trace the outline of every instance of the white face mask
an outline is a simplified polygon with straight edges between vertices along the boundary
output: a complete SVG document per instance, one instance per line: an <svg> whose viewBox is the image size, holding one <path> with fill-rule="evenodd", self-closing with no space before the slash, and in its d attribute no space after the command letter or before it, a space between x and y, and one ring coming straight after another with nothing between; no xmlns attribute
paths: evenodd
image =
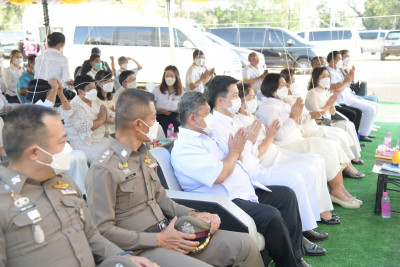
<svg viewBox="0 0 400 267"><path fill-rule="evenodd" d="M298 88L296 83L292 83L290 87L290 92L294 95L297 93L298 89Z"/></svg>
<svg viewBox="0 0 400 267"><path fill-rule="evenodd" d="M339 69L343 67L343 61L341 60L339 60L336 64L337 69Z"/></svg>
<svg viewBox="0 0 400 267"><path fill-rule="evenodd" d="M15 64L20 65L23 63L23 59L21 58L16 58L14 61Z"/></svg>
<svg viewBox="0 0 400 267"><path fill-rule="evenodd" d="M121 68L126 70L128 67L128 63L123 63L122 65L121 63Z"/></svg>
<svg viewBox="0 0 400 267"><path fill-rule="evenodd" d="M284 88L279 89L276 91L276 95L282 100L288 96L288 88L286 87L282 87Z"/></svg>
<svg viewBox="0 0 400 267"><path fill-rule="evenodd" d="M97 90L95 89L90 90L89 92L85 92L85 98L91 101L95 101L97 97Z"/></svg>
<svg viewBox="0 0 400 267"><path fill-rule="evenodd" d="M348 65L350 61L350 57L346 57L348 58L343 59L343 64Z"/></svg>
<svg viewBox="0 0 400 267"><path fill-rule="evenodd" d="M168 86L173 86L175 84L176 80L176 78L172 77L167 77L166 76L165 81Z"/></svg>
<svg viewBox="0 0 400 267"><path fill-rule="evenodd" d="M223 107L228 110L227 111L233 115L235 115L239 110L241 106L241 100L238 96L238 98L231 100L230 100L223 98L224 99L231 102L232 106L227 108L228 107L223 106Z"/></svg>
<svg viewBox="0 0 400 267"><path fill-rule="evenodd" d="M205 59L203 58L198 58L198 60L197 58L195 62L196 64L196 65L200 66L204 66L205 64Z"/></svg>
<svg viewBox="0 0 400 267"><path fill-rule="evenodd" d="M55 173L57 175L65 171L70 169L71 157L72 151L72 147L68 144L70 143L66 143L63 150L59 153L55 154L52 154L39 147L36 147L40 150L46 154L52 157L52 161L50 164L44 163L38 160L35 161L38 163L47 166L51 167Z"/></svg>
<svg viewBox="0 0 400 267"><path fill-rule="evenodd" d="M205 133L210 134L211 134L214 128L215 121L214 120L212 113L211 113L204 118L201 117L196 115L198 117L203 119L206 125L206 127L204 128L201 127L196 125L195 126L203 130Z"/></svg>
<svg viewBox="0 0 400 267"><path fill-rule="evenodd" d="M151 141L155 140L157 137L158 130L159 126L159 122L157 121L155 121L153 125L151 127L146 124L143 120L141 120L149 129L148 133L140 132L144 135Z"/></svg>
<svg viewBox="0 0 400 267"><path fill-rule="evenodd" d="M319 83L320 86L328 90L330 87L330 78L324 78L320 80Z"/></svg>
<svg viewBox="0 0 400 267"><path fill-rule="evenodd" d="M102 89L103 89L104 92L108 93L113 91L113 82L109 82L109 83L104 84Z"/></svg>
<svg viewBox="0 0 400 267"><path fill-rule="evenodd" d="M136 79L134 82L128 83L127 84L127 88L134 89L138 88L137 87L137 84Z"/></svg>
<svg viewBox="0 0 400 267"><path fill-rule="evenodd" d="M247 102L246 103L247 107L246 112L250 114L254 114L252 113L256 112L257 108L257 97L255 97L255 98Z"/></svg>

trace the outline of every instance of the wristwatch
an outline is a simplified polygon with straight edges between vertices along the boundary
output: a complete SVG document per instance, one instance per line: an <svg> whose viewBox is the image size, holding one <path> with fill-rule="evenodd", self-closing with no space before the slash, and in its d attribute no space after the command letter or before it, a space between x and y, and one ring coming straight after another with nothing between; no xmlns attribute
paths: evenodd
<svg viewBox="0 0 400 267"><path fill-rule="evenodd" d="M128 254L132 255L133 256L134 255L133 251L125 251L121 253L120 252L119 256L124 256Z"/></svg>

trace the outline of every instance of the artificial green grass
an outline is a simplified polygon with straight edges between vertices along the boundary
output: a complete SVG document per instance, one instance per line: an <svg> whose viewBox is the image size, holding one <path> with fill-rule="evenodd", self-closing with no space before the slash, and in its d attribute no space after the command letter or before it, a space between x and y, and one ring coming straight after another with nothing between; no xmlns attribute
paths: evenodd
<svg viewBox="0 0 400 267"><path fill-rule="evenodd" d="M362 158L365 162L364 166L356 165L357 169L365 173L366 177L360 180L344 178L345 186L350 193L364 202L361 208L354 210L346 209L334 204L334 213L341 217L341 225L329 225L319 224L316 230L328 232L330 236L328 240L317 243L327 249L328 255L316 257L304 256L305 261L313 266L383 266L387 267L396 266L400 266L400 213L392 213L392 218L388 219L384 219L380 216L374 215L374 210L377 174L372 173L372 168L375 162L374 152L378 145L383 143L383 139L387 132L391 132L393 137L392 143L395 143L400 136L400 117L398 113L396 122L376 122L382 128L377 132L373 132L370 134L376 134L376 139L371 143L367 143L362 152ZM388 191L391 202L391 208L400 210L400 192ZM381 107L386 106L386 113L392 111L393 105L383 105ZM397 188L392 185L388 185L388 188ZM398 103L396 108L400 107Z"/></svg>

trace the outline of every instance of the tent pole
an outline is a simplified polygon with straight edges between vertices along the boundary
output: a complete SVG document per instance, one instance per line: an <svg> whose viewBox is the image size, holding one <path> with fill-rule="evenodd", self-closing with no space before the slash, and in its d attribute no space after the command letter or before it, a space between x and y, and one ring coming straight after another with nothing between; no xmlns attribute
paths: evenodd
<svg viewBox="0 0 400 267"><path fill-rule="evenodd" d="M175 65L174 48L174 35L172 21L172 8L174 4L174 0L166 0L168 16L168 23L169 37L169 41L171 60L171 65Z"/></svg>
<svg viewBox="0 0 400 267"><path fill-rule="evenodd" d="M50 30L49 16L48 9L48 5L47 0L42 0L43 11L44 17L44 23L46 35L46 39L49 34L50 32Z"/></svg>

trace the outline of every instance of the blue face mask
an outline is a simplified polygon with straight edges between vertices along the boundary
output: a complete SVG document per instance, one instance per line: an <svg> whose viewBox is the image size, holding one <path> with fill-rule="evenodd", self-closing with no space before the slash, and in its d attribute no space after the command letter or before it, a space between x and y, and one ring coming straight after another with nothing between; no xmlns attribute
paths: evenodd
<svg viewBox="0 0 400 267"><path fill-rule="evenodd" d="M32 73L36 74L35 73L35 69L32 69Z"/></svg>
<svg viewBox="0 0 400 267"><path fill-rule="evenodd" d="M99 63L95 64L94 68L99 71L100 70L103 68L103 64L102 63Z"/></svg>

